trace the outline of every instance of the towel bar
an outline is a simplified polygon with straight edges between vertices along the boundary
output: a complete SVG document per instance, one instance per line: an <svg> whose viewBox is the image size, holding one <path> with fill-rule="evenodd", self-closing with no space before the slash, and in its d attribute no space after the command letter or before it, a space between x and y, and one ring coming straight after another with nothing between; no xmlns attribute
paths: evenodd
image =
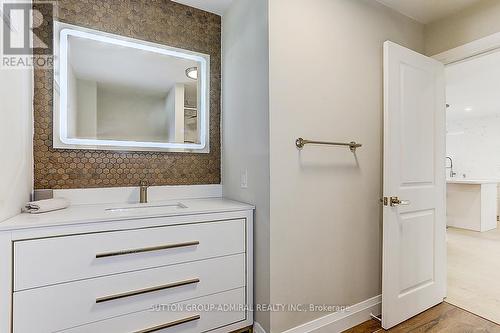
<svg viewBox="0 0 500 333"><path fill-rule="evenodd" d="M330 145L335 146L348 146L351 151L351 152L355 153L357 148L362 147L362 144L357 143L353 141L354 142L347 143L331 142L319 141L307 140L302 138L298 138L295 143L297 148L300 149L305 148L303 147L307 144Z"/></svg>

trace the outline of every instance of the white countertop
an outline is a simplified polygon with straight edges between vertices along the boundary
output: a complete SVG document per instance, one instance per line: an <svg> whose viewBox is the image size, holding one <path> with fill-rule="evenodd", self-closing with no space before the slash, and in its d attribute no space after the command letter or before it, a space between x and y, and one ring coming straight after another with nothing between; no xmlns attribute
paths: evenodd
<svg viewBox="0 0 500 333"><path fill-rule="evenodd" d="M491 184L495 184L500 183L500 180L488 179L481 179L483 180L477 179L447 179L447 183L450 184L468 184L472 185Z"/></svg>
<svg viewBox="0 0 500 333"><path fill-rule="evenodd" d="M117 211L108 211L105 209L138 206L125 203L104 204L94 205L74 205L62 210L40 214L33 214L23 213L0 223L0 231L23 229L33 227L39 227L81 223L89 223L111 221L173 216L216 213L221 212L241 211L254 209L254 206L247 204L222 198L210 198L206 199L187 199L164 201L151 202L142 206L145 207L163 205L168 205L180 203L186 206L186 208L171 207L167 208L156 207Z"/></svg>

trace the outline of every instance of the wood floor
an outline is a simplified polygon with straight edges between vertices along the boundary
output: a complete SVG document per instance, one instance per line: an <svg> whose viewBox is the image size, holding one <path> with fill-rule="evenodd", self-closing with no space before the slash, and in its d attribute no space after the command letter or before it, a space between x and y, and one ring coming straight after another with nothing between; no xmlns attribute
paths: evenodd
<svg viewBox="0 0 500 333"><path fill-rule="evenodd" d="M481 233L453 228L449 228L447 232L448 264L448 288L446 301L450 303L487 319L500 324L500 228L495 230Z"/></svg>
<svg viewBox="0 0 500 333"><path fill-rule="evenodd" d="M479 317L448 303L443 303L387 331L382 329L379 322L375 320L370 320L343 333L372 333L377 332L406 333L432 333L436 332L449 333L473 333L477 332L486 333L500 333L500 326L483 318Z"/></svg>

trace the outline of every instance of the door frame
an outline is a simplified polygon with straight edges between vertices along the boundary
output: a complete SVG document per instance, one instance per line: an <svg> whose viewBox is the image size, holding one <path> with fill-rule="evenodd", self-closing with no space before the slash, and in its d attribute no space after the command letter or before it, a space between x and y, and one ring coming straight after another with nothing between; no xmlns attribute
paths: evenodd
<svg viewBox="0 0 500 333"><path fill-rule="evenodd" d="M456 63L469 60L476 57L482 56L486 54L500 51L500 32L499 32L462 45L440 53L439 53L430 57L441 62L445 65Z"/></svg>

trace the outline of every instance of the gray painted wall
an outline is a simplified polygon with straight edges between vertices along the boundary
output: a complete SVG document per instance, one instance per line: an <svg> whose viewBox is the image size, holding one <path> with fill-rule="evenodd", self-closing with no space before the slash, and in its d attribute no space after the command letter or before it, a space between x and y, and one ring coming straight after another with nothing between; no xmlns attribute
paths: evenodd
<svg viewBox="0 0 500 333"><path fill-rule="evenodd" d="M269 303L269 247L270 243L269 218L269 96L268 84L269 80L268 61L269 57L268 46L268 0L237 0L225 14L222 23L222 147L222 179L225 197L255 204L257 208L255 214L254 251L255 263L255 303ZM270 324L270 313L255 312L255 320L269 332ZM240 188L241 174L246 172L248 179L248 188Z"/></svg>

